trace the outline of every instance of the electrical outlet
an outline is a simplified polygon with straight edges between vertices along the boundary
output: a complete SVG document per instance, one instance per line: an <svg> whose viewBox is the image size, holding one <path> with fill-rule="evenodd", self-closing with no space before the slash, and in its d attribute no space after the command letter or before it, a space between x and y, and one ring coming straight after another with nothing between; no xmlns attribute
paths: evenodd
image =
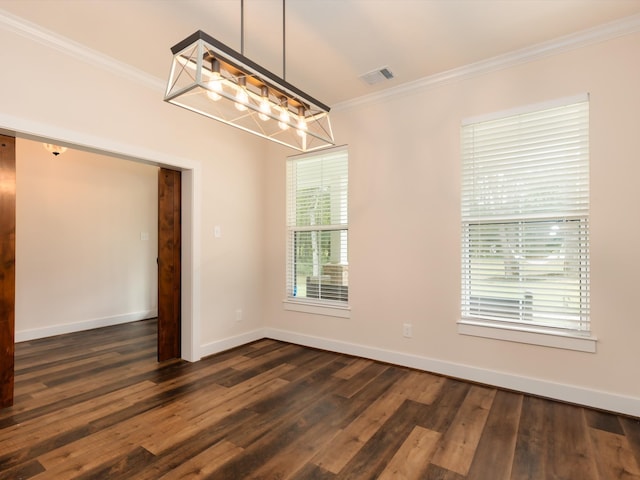
<svg viewBox="0 0 640 480"><path fill-rule="evenodd" d="M242 309L236 309L236 320L237 322L242 321L243 316L243 312Z"/></svg>
<svg viewBox="0 0 640 480"><path fill-rule="evenodd" d="M406 324L403 324L403 336L407 338L411 338L412 336L412 324L408 323L404 323Z"/></svg>

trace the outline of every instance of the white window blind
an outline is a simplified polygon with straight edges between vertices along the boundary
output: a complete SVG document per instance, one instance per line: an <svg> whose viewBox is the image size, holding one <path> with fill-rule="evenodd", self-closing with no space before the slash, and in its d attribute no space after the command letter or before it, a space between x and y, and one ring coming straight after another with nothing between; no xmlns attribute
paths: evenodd
<svg viewBox="0 0 640 480"><path fill-rule="evenodd" d="M346 303L348 299L348 160L346 148L339 148L287 159L287 225L288 233L287 256L287 298L322 303Z"/></svg>
<svg viewBox="0 0 640 480"><path fill-rule="evenodd" d="M575 103L462 125L462 320L512 328L540 328L589 334L589 135L588 100Z"/></svg>

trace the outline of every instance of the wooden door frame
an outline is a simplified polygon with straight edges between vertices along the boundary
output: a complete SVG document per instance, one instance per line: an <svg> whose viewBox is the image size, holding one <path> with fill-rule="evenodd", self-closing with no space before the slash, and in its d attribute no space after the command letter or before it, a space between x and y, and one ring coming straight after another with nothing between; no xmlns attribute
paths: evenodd
<svg viewBox="0 0 640 480"><path fill-rule="evenodd" d="M181 346L181 267L181 172L161 167L158 171L158 253L158 281L157 289L158 293L157 302L158 307L157 361L163 361L180 357Z"/></svg>
<svg viewBox="0 0 640 480"><path fill-rule="evenodd" d="M0 134L0 408L8 407L13 405L14 391L15 317L15 261L16 201L16 160L15 137Z"/></svg>

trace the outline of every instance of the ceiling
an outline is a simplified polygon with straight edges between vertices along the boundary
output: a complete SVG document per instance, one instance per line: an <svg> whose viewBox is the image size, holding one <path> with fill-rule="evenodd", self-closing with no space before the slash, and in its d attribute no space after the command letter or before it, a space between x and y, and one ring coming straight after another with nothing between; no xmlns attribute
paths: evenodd
<svg viewBox="0 0 640 480"><path fill-rule="evenodd" d="M286 80L290 83L330 106L372 93L591 28L632 15L640 15L640 0L286 0ZM170 47L198 29L202 30L240 52L241 46L241 0L0 0L1 9L133 66L164 81L168 74L171 58ZM244 55L278 75L283 77L283 15L282 0L244 0ZM367 85L359 76L381 67L388 67L396 78L374 85Z"/></svg>

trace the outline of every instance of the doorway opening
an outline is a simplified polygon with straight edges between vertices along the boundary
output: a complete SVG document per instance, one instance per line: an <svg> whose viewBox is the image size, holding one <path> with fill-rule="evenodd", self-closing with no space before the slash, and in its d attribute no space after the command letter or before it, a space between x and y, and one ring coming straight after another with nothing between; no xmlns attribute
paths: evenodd
<svg viewBox="0 0 640 480"><path fill-rule="evenodd" d="M199 311L199 280L195 274L194 264L197 262L199 254L199 241L195 233L198 229L198 217L195 211L198 207L195 200L198 195L199 181L199 165L195 162L185 159L173 159L159 152L148 152L143 156L137 154L138 149L105 139L92 139L93 146L88 146L83 135L73 132L66 132L64 141L54 140L49 131L55 131L56 128L38 125L39 133L32 133L38 129L33 127L30 122L18 119L15 123L22 127L0 125L0 133L43 143L55 142L72 148L136 162L144 163L181 172L180 184L181 188L181 225L182 243L180 272L182 279L179 285L181 324L179 329L180 337L180 357L188 361L197 361L200 357L198 341L199 337L199 325L193 320Z"/></svg>

